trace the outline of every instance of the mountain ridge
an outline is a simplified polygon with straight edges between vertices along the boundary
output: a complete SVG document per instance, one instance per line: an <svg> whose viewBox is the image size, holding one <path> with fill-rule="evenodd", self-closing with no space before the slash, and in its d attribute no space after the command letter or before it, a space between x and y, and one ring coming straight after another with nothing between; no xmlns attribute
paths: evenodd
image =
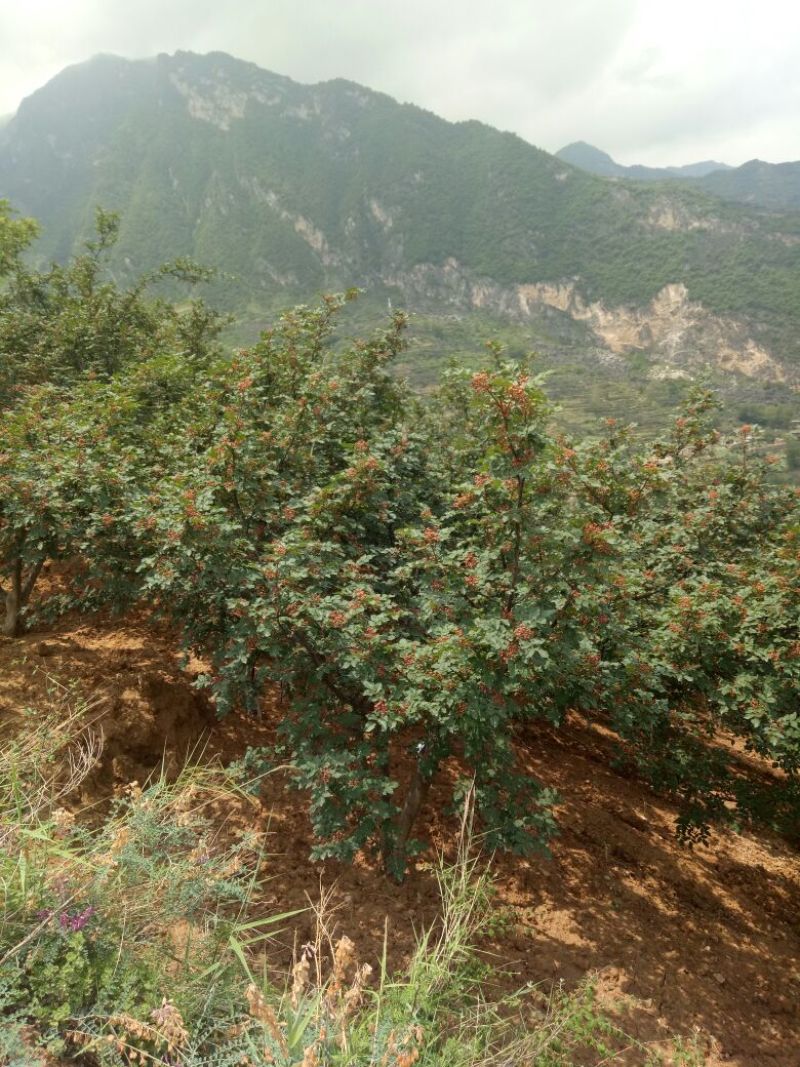
<svg viewBox="0 0 800 1067"><path fill-rule="evenodd" d="M607 153L584 141L577 141L566 145L555 153L557 157L580 168L603 177L626 177L638 180L664 180L670 178L680 178L703 177L712 172L735 169L727 164L711 160L702 161L678 166L652 167L639 164L629 165L619 164Z"/></svg>
<svg viewBox="0 0 800 1067"><path fill-rule="evenodd" d="M90 233L96 204L121 212L123 226L111 266L123 276L187 254L222 271L214 296L228 307L274 309L329 289L361 286L383 307L388 299L439 316L488 313L556 335L556 350L576 322L606 362L645 354L654 374L688 377L706 362L719 371L792 382L800 365L800 314L795 297L800 285L800 216L777 217L727 203L685 181L662 184L614 183L585 173L519 138L471 119L457 124L342 78L306 85L225 54L180 52L139 61L104 55L66 69L27 99L0 135L0 195L43 222L42 259L65 259Z"/></svg>
<svg viewBox="0 0 800 1067"><path fill-rule="evenodd" d="M709 193L727 200L774 211L800 211L800 161L790 161L774 164L757 159L749 160L737 167L707 161L676 167L655 168L638 165L626 166L618 163L607 153L586 142L578 141L566 146L555 153L559 158L590 173L605 178L657 181L679 180L689 182Z"/></svg>

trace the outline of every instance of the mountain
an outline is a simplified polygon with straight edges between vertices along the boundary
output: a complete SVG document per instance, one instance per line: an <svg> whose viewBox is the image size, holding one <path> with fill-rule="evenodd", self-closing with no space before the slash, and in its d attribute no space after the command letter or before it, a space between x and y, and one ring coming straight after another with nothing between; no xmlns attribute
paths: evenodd
<svg viewBox="0 0 800 1067"><path fill-rule="evenodd" d="M556 153L557 157L568 163L585 171L604 177L624 177L626 168L613 160L611 156L594 146L579 140L564 147Z"/></svg>
<svg viewBox="0 0 800 1067"><path fill-rule="evenodd" d="M761 206L774 210L800 211L800 161L772 164L757 160L752 160L737 168L706 175L699 184L707 191L730 200Z"/></svg>
<svg viewBox="0 0 800 1067"><path fill-rule="evenodd" d="M773 215L721 200L691 182L649 183L609 182L477 121L454 123L343 79L307 86L220 53L203 55L181 52L139 62L104 55L67 69L30 97L0 132L0 195L44 224L39 256L63 260L90 233L96 204L122 212L121 232L112 267L119 277L186 254L223 272L211 295L258 326L274 308L353 284L368 290L363 307L410 306L419 323L413 370L424 378L450 351L473 352L487 335L503 334L515 351L535 347L555 373L555 395L580 398L581 410L610 410L614 393L624 414L645 395L673 398L673 386L708 371L758 403L780 402L800 374L800 215Z"/></svg>
<svg viewBox="0 0 800 1067"><path fill-rule="evenodd" d="M682 166L657 168L640 165L625 166L614 161L611 156L599 149L583 141L570 143L556 153L557 157L590 173L605 177L631 178L637 180L663 180L673 178L701 178L713 172L726 171L732 169L726 164L713 161L703 161Z"/></svg>
<svg viewBox="0 0 800 1067"><path fill-rule="evenodd" d="M776 211L800 211L800 161L772 164L754 159L736 168L713 161L705 161L678 167L652 168L638 165L624 166L615 162L610 155L585 142L575 142L559 150L556 157L589 173L606 178L624 178L649 181L677 179L696 180L694 184L699 188L723 199Z"/></svg>

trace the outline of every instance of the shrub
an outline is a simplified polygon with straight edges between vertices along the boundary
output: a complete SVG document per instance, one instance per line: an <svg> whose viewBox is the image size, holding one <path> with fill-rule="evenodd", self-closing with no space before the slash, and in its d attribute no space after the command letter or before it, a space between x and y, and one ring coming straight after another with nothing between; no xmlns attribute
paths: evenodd
<svg viewBox="0 0 800 1067"><path fill-rule="evenodd" d="M82 533L99 523L110 524L121 484L117 469L135 445L130 433L174 397L174 390L158 391L168 375L157 371L165 356L194 368L220 355L216 340L226 320L195 299L182 309L149 293L153 286L168 277L190 285L208 279L212 273L182 259L143 276L124 290L105 274L106 260L118 237L118 216L98 209L95 238L67 266L53 265L44 273L30 270L22 255L37 229L30 220L12 219L5 201L0 200L0 406L3 415L0 439L0 591L6 606L0 633L14 637L22 629L24 612L43 566L50 560L88 547L70 540L70 510L83 518ZM133 381L127 394L102 389L115 374L131 371ZM137 367L150 363L151 373L137 378Z"/></svg>
<svg viewBox="0 0 800 1067"><path fill-rule="evenodd" d="M221 368L204 418L187 422L184 447L135 516L152 533L141 564L146 593L181 625L187 645L212 659L208 676L221 714L237 703L256 710L265 685L280 684L286 701L280 732L298 784L308 791L319 856L350 857L361 848L376 848L398 878L415 846L412 829L433 782L455 777L454 805L472 782L489 843L523 851L544 844L553 826L548 810L553 798L517 766L515 737L527 720L563 724L570 709L611 724L625 743L624 755L656 784L684 800L682 830L702 833L712 817L753 818L788 825L797 801L798 722L792 695L798 685L798 499L793 490L772 486L744 428L733 448L723 448L709 424L715 402L707 393L693 397L664 440L642 444L612 420L601 439L578 448L553 435L540 382L495 351L493 368L473 374L454 370L426 410L391 376L390 363L402 347L403 318L397 316L388 334L341 349L330 343L337 300L316 309L295 308L256 346ZM741 775L732 752L711 740L720 728L782 767L788 777L765 790Z"/></svg>
<svg viewBox="0 0 800 1067"><path fill-rule="evenodd" d="M47 385L16 406L2 429L0 550L11 585L6 631L18 626L20 600L48 558L78 559L67 602L81 606L147 604L178 628L184 647L210 662L200 682L212 690L220 715L239 705L257 714L266 686L281 687L280 754L308 796L317 857L351 858L361 849L375 850L398 879L422 843L415 834L419 813L435 785L448 788L453 809L472 788L488 844L523 851L547 846L554 796L518 765L518 739L531 721L564 726L571 710L614 728L627 764L682 801L681 832L702 835L713 818L790 827L797 814L800 729L794 698L800 679L798 494L770 482L748 426L726 443L710 427L713 397L693 395L665 438L643 443L612 419L596 441L575 447L552 431L550 409L538 380L494 346L485 371L452 371L425 407L391 372L404 343L402 314L376 337L341 344L334 333L342 299L329 296L317 307L288 311L257 343L226 360L166 351L99 380L83 379L65 391ZM729 741L738 739L785 772L765 785L740 767Z"/></svg>

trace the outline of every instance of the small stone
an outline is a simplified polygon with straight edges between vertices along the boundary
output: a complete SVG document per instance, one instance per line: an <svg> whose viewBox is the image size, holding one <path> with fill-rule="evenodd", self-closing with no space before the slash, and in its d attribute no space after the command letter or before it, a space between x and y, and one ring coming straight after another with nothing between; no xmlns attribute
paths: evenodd
<svg viewBox="0 0 800 1067"><path fill-rule="evenodd" d="M716 972L713 977L717 983L721 985L725 983L726 980L724 975L720 972Z"/></svg>

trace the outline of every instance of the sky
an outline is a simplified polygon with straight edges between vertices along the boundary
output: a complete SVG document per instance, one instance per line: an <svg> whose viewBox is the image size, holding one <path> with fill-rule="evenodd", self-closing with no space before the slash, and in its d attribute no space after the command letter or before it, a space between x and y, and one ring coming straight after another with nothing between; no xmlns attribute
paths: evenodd
<svg viewBox="0 0 800 1067"><path fill-rule="evenodd" d="M136 59L179 49L201 52L221 50L306 83L342 76L455 120L474 118L515 133L551 152L574 140L590 141L625 164L675 165L710 158L736 165L754 157L774 162L800 158L800 4L793 0L528 0L136 0L0 0L0 115L13 112L22 99L68 65L105 51Z"/></svg>

